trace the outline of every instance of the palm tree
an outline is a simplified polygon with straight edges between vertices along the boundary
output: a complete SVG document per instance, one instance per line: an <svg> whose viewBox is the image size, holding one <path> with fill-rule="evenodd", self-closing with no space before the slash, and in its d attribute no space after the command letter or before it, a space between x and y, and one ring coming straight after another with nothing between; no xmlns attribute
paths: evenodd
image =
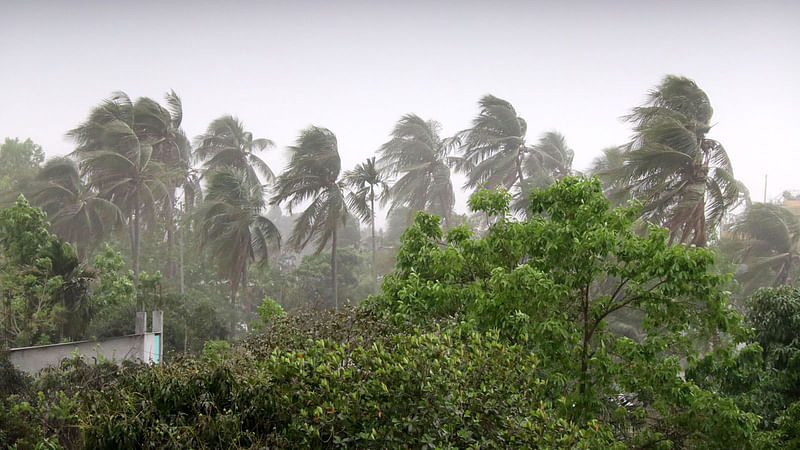
<svg viewBox="0 0 800 450"><path fill-rule="evenodd" d="M382 172L377 169L375 157L367 159L364 163L357 165L353 170L345 172L344 179L353 191L347 194L347 203L350 208L360 220L371 225L372 253L372 278L377 292L377 256L375 229L375 221L376 211L375 206L376 192L382 204L387 198L388 186Z"/></svg>
<svg viewBox="0 0 800 450"><path fill-rule="evenodd" d="M115 226L123 221L122 212L115 204L99 196L83 182L77 162L70 157L55 157L46 162L37 176L38 188L33 197L34 202L48 214L52 231L65 241L73 243L77 249L80 258L85 259L87 255Z"/></svg>
<svg viewBox="0 0 800 450"><path fill-rule="evenodd" d="M513 209L523 212L527 210L528 200L531 189L542 189L552 184L558 179L577 174L572 168L574 152L567 144L564 136L556 131L550 131L541 136L537 144L526 149L527 155L523 161L523 170L525 178L519 183L520 191L512 205Z"/></svg>
<svg viewBox="0 0 800 450"><path fill-rule="evenodd" d="M168 276L174 276L176 271L174 257L175 244L176 216L175 206L181 189L185 206L193 201L194 195L199 192L199 184L191 166L192 150L188 139L181 128L183 112L181 99L173 90L165 94L166 108L148 98L140 98L134 106L136 118L135 122L137 135L146 136L153 146L153 159L164 167L164 181L167 188L167 194L161 206L161 215L165 225L167 241L167 251L166 272Z"/></svg>
<svg viewBox="0 0 800 450"><path fill-rule="evenodd" d="M302 250L310 241L315 240L317 255L330 241L331 245L331 280L333 287L334 306L338 309L337 266L337 230L346 223L349 213L346 206L344 182L339 180L341 165L336 136L329 129L312 126L300 133L295 146L290 147L291 159L285 172L278 177L272 204L286 202L291 215L292 208L311 200L309 204L296 220L292 234L288 242L295 250Z"/></svg>
<svg viewBox="0 0 800 450"><path fill-rule="evenodd" d="M415 114L407 114L399 120L392 133L392 139L381 146L379 150L380 158L377 163L389 177L400 176L389 190L392 205L389 212L401 207L407 207L411 213L422 210L438 215L449 223L455 201L455 196L450 175L450 166L454 160L449 157L458 142L456 138L442 139L439 134L442 127L435 121L425 121Z"/></svg>
<svg viewBox="0 0 800 450"><path fill-rule="evenodd" d="M137 107L124 92L118 92L94 108L86 121L67 133L78 144L72 155L78 158L82 170L88 178L89 187L97 190L100 197L113 202L126 214L129 226L134 275L134 283L138 285L139 269L139 236L143 215L152 214L156 204L168 195L168 189L164 179L164 166L153 158L154 145L162 141L152 136L137 120ZM148 101L140 98L136 103Z"/></svg>
<svg viewBox="0 0 800 450"><path fill-rule="evenodd" d="M795 283L800 265L800 220L788 210L778 205L761 203L753 203L739 220L731 226L732 241L735 252L734 262L746 265L747 270L739 277L748 291L752 291L755 283L771 276L771 286Z"/></svg>
<svg viewBox="0 0 800 450"><path fill-rule="evenodd" d="M518 116L513 106L507 101L487 94L479 100L480 111L472 122L472 127L459 133L462 141L461 152L463 163L458 169L467 172L468 177L464 187L475 189L483 187L490 188L503 187L510 191L516 185L519 189L525 178L525 162L527 150L525 146L525 136L528 128L525 120Z"/></svg>
<svg viewBox="0 0 800 450"><path fill-rule="evenodd" d="M691 79L669 75L652 91L646 104L633 110L626 120L634 124L634 138L625 148L623 167L603 174L617 179L620 186L614 193L623 197L630 196L644 202L643 218L670 228L670 242L688 243L699 246L706 246L708 230L717 227L723 217L738 201L739 185L733 177L732 167L725 150L719 142L705 137L711 128L712 108L706 94Z"/></svg>
<svg viewBox="0 0 800 450"><path fill-rule="evenodd" d="M204 164L205 173L221 167L233 167L245 172L249 183L254 185L260 183L259 174L264 178L264 182L269 182L273 180L274 174L267 164L255 154L273 146L273 142L264 138L254 139L252 133L245 130L241 121L231 115L226 115L214 120L208 127L206 132L195 139L195 154Z"/></svg>
<svg viewBox="0 0 800 450"><path fill-rule="evenodd" d="M231 303L235 305L237 292L247 287L247 272L250 261L267 262L270 248L279 248L281 238L277 227L262 214L265 207L263 187L259 184L251 185L247 172L232 167L221 167L210 174L206 191L205 201L197 213L201 237L201 247L210 249L220 274L229 280L231 289Z"/></svg>

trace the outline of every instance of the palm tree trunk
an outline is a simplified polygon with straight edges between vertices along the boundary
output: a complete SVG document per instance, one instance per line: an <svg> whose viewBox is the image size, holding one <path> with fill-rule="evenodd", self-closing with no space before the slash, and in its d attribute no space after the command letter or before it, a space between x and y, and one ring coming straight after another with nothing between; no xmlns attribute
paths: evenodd
<svg viewBox="0 0 800 450"><path fill-rule="evenodd" d="M374 196L374 190L371 189L371 210L370 208L371 216L371 227L372 249L372 278L374 285L374 292L377 293L378 291L377 270L376 263L376 247L375 224L375 219Z"/></svg>
<svg viewBox="0 0 800 450"><path fill-rule="evenodd" d="M518 181L521 191L522 189L522 183L524 179L522 168L522 153L523 149L521 145L518 150L518 154L515 160Z"/></svg>
<svg viewBox="0 0 800 450"><path fill-rule="evenodd" d="M331 265L331 277L333 294L334 302L335 309L338 310L338 291L337 284L338 274L338 270L336 258L337 252L337 231L335 225L334 227L332 237Z"/></svg>
<svg viewBox="0 0 800 450"><path fill-rule="evenodd" d="M707 243L707 238L705 214L705 197L702 198L704 199L700 201L694 213L697 218L695 228L695 236L692 243L698 247L706 247Z"/></svg>
<svg viewBox="0 0 800 450"><path fill-rule="evenodd" d="M139 243L140 221L140 209L138 192L134 196L133 224L132 237L132 248L131 250L133 262L134 280L134 289L138 289L140 268L139 261Z"/></svg>
<svg viewBox="0 0 800 450"><path fill-rule="evenodd" d="M174 236L175 232L174 215L174 188L173 191L167 195L167 202L165 214L166 229L167 235L167 260L165 266L165 273L170 279L174 280L176 270L174 258L174 253L175 241Z"/></svg>

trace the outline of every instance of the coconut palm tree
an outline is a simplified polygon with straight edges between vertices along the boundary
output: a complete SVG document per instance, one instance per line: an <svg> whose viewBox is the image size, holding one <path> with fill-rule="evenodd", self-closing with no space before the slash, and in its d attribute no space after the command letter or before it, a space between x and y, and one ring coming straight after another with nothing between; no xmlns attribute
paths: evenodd
<svg viewBox="0 0 800 450"><path fill-rule="evenodd" d="M706 246L708 230L717 227L723 217L738 201L739 185L733 176L733 170L726 151L720 143L706 136L711 129L712 108L706 94L691 79L669 75L650 94L647 104L637 108L625 119L634 125L634 139L625 146L623 167L602 174L617 179L620 187L613 194L625 197L630 196L643 202L643 218L669 228L671 242L687 243L699 246Z"/></svg>
<svg viewBox="0 0 800 450"><path fill-rule="evenodd" d="M164 178L164 165L153 158L154 146L161 141L146 130L137 119L137 107L124 92L118 92L91 110L87 120L66 134L78 145L71 155L77 158L91 188L96 189L99 196L117 205L126 214L129 227L135 284L138 284L139 268L139 238L143 215L152 216L156 205L168 195L168 188ZM144 98L136 102L145 102Z"/></svg>
<svg viewBox="0 0 800 450"><path fill-rule="evenodd" d="M166 108L150 98L139 98L134 105L136 134L140 136L146 136L153 147L153 159L161 164L164 170L163 178L167 189L167 194L159 206L159 214L163 221L166 232L167 257L165 271L168 276L174 276L176 271L175 252L176 213L175 206L181 194L186 205L199 191L199 184L191 166L192 152L190 142L181 128L183 112L181 99L173 90L165 94Z"/></svg>
<svg viewBox="0 0 800 450"><path fill-rule="evenodd" d="M349 207L361 221L369 224L371 228L372 260L372 278L377 292L377 254L375 228L376 211L375 206L376 194L380 202L384 203L387 199L388 189L384 174L377 168L375 156L367 159L364 163L358 164L353 170L345 172L344 177L346 183L352 190L347 196L347 202Z"/></svg>
<svg viewBox="0 0 800 450"><path fill-rule="evenodd" d="M210 250L217 264L218 272L230 282L231 303L235 306L237 293L247 287L247 271L251 261L267 262L270 249L280 247L281 238L277 227L262 214L265 207L263 187L259 184L251 185L247 172L231 167L222 167L215 170L209 175L204 202L197 215L201 246Z"/></svg>
<svg viewBox="0 0 800 450"><path fill-rule="evenodd" d="M233 116L226 115L212 121L206 132L195 139L195 156L202 161L206 173L221 167L233 167L245 172L247 176L247 181L253 185L261 183L259 175L263 177L263 182L271 182L274 178L274 174L266 162L255 154L273 146L273 142L264 138L254 138L251 132L245 130L241 121Z"/></svg>
<svg viewBox="0 0 800 450"><path fill-rule="evenodd" d="M70 157L55 157L46 162L37 176L38 186L33 196L34 203L45 211L48 215L52 231L62 239L73 244L77 249L79 257L84 260L90 251L105 238L113 228L124 221L122 211L113 203L98 196L96 191L90 188L83 182L77 162Z"/></svg>
<svg viewBox="0 0 800 450"><path fill-rule="evenodd" d="M459 169L468 173L465 188L475 189L485 187L490 189L501 187L511 190L515 186L519 189L525 178L525 162L527 150L525 143L527 123L519 116L511 103L491 95L486 95L479 100L479 112L472 122L472 127L460 133L461 144L460 153L464 162Z"/></svg>
<svg viewBox="0 0 800 450"><path fill-rule="evenodd" d="M745 265L746 269L739 277L747 291L751 291L760 280L771 279L771 285L795 284L800 266L800 220L788 210L778 205L761 203L753 203L738 221L731 226L732 243L735 250L734 262Z"/></svg>
<svg viewBox="0 0 800 450"><path fill-rule="evenodd" d="M297 219L288 243L297 250L304 249L313 239L316 244L316 253L321 252L330 241L331 247L331 280L333 287L334 306L338 309L337 242L337 230L346 223L349 216L345 199L345 182L339 179L341 164L336 136L326 128L311 126L301 132L294 147L290 147L291 159L287 168L277 179L275 190L271 203L276 204L285 202L290 212L296 207L310 200L310 203Z"/></svg>
<svg viewBox="0 0 800 450"><path fill-rule="evenodd" d="M577 173L572 168L574 152L567 144L564 136L556 131L551 131L542 135L537 143L525 150L527 154L523 161L523 167L524 179L518 184L520 191L512 203L512 209L522 212L527 210L529 194L531 189L542 189L552 184L557 180Z"/></svg>
<svg viewBox="0 0 800 450"><path fill-rule="evenodd" d="M382 145L378 152L380 156L378 166L390 177L399 177L388 192L392 205L389 212L401 207L407 207L411 213L422 210L441 216L445 221L449 223L455 201L455 196L450 174L450 166L454 160L449 156L458 143L458 138L440 138L441 125L434 121L425 121L415 114L409 114L402 117L394 127L391 140Z"/></svg>

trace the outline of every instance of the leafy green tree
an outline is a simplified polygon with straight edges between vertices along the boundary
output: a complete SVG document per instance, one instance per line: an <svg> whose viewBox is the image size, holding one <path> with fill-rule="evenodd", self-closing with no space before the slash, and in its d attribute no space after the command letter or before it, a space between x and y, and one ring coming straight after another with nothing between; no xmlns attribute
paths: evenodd
<svg viewBox="0 0 800 450"><path fill-rule="evenodd" d="M274 319L278 317L285 316L286 314L281 305L271 298L269 297L265 297L261 305L258 306L257 311L261 321L256 328L268 324Z"/></svg>
<svg viewBox="0 0 800 450"><path fill-rule="evenodd" d="M76 161L67 157L56 157L47 161L37 176L38 185L33 201L45 211L50 219L52 231L61 238L75 245L80 256L84 258L108 235L115 225L122 223L123 217L121 210L113 203L97 195L97 192L85 184Z"/></svg>
<svg viewBox="0 0 800 450"><path fill-rule="evenodd" d="M634 138L625 148L623 167L600 174L616 179L619 186L610 194L626 199L632 197L644 202L643 217L670 230L670 242L685 243L701 246L706 246L708 233L719 225L723 217L739 200L739 184L733 177L732 165L722 144L706 136L710 130L713 111L708 96L695 82L687 78L669 75L650 93L648 103L634 109L625 119L634 125Z"/></svg>
<svg viewBox="0 0 800 450"><path fill-rule="evenodd" d="M134 284L138 284L140 247L140 233L144 214L153 216L156 205L168 195L164 165L154 158L154 145L161 143L161 138L150 133L151 128L136 119L144 116L149 122L150 114L142 114L143 104L150 105L152 101L148 99L139 99L135 104L124 92L119 92L92 109L87 120L67 134L78 144L72 155L78 158L81 168L87 176L90 187L97 190L99 196L116 204L126 214L130 233L131 251L134 274Z"/></svg>
<svg viewBox="0 0 800 450"><path fill-rule="evenodd" d="M760 289L748 299L744 322L751 328L748 335L738 336L742 342L738 347L723 347L699 360L693 361L686 373L687 377L705 388L728 396L741 408L759 415L762 429L775 433L776 448L793 448L800 440L800 431L796 426L797 409L800 404L800 296L800 290L790 286Z"/></svg>
<svg viewBox="0 0 800 450"><path fill-rule="evenodd" d="M264 178L264 182L269 182L273 180L274 174L267 164L256 154L273 146L273 142L264 138L254 138L251 132L245 130L241 121L232 116L223 116L211 122L206 132L195 139L195 154L204 164L205 172L224 167L233 167L246 173L248 184L260 184L259 175Z"/></svg>
<svg viewBox="0 0 800 450"><path fill-rule="evenodd" d="M204 202L198 213L198 225L201 235L201 246L210 250L217 265L218 272L229 281L231 304L236 305L236 296L240 288L246 289L248 284L247 279L248 266L251 261L267 262L270 248L279 248L281 238L278 230L273 223L262 214L265 207L264 194L261 184L251 184L246 171L228 167L222 167L211 172Z"/></svg>
<svg viewBox="0 0 800 450"><path fill-rule="evenodd" d="M345 182L340 180L341 164L336 136L329 129L312 126L302 131L295 145L290 147L291 157L288 167L277 179L274 196L271 201L272 204L286 203L291 215L292 209L310 200L311 202L295 221L295 226L288 242L296 251L305 248L313 239L316 243L316 253L320 253L327 244L331 243L331 281L334 306L338 308L338 294L337 231L347 223L349 215L345 199Z"/></svg>
<svg viewBox="0 0 800 450"><path fill-rule="evenodd" d="M318 254L308 255L291 271L281 276L290 280L281 304L289 310L306 307L316 309L329 308L334 291L330 282L330 273L331 269L330 256L325 251ZM346 303L356 304L372 293L373 284L369 279L368 260L365 255L352 248L344 247L337 252L338 302L340 306Z"/></svg>
<svg viewBox="0 0 800 450"><path fill-rule="evenodd" d="M361 221L369 224L371 228L372 266L372 277L377 291L377 251L375 229L375 221L376 211L375 207L376 193L380 202L384 204L388 197L388 187L383 174L376 166L375 157L367 159L364 163L357 165L353 170L345 172L344 177L347 184L352 190L347 196L347 201L350 208Z"/></svg>
<svg viewBox="0 0 800 450"><path fill-rule="evenodd" d="M2 292L3 314L3 339L6 345L13 343L20 346L57 341L67 338L72 339L80 338L94 311L88 292L90 283L94 276L80 261L74 247L49 233L45 213L40 209L31 206L24 197L20 196L13 207L0 210L0 263L0 288Z"/></svg>
<svg viewBox="0 0 800 450"><path fill-rule="evenodd" d="M274 348L275 339L252 340L246 351L221 343L210 343L199 360L184 359L148 370L128 371L107 390L83 396L95 413L86 417L85 431L86 447L126 448L145 441L156 447L219 448L353 448L376 449L413 447L438 448L624 448L624 443L616 442L610 428L596 422L577 424L558 416L543 397L546 382L537 378L533 370L539 362L537 357L501 340L496 333L461 335L448 329L433 333L409 332L386 341L380 340L364 345L363 337L384 326L374 320L359 320L357 312L345 318L343 311L309 316L277 318L264 334L277 336L287 346ZM286 327L294 318L296 323L307 319L314 328L313 333L303 333L308 326ZM351 343L334 338L351 332L359 341ZM147 391L159 401L141 400ZM276 326L290 332L273 333ZM317 332L327 325L328 334ZM284 339L291 332L296 339ZM323 334L315 340L307 336Z"/></svg>
<svg viewBox="0 0 800 450"><path fill-rule="evenodd" d="M94 259L93 265L99 276L99 283L95 288L93 292L94 300L100 308L119 305L134 305L136 300L136 291L133 281L133 272L125 268L125 263L121 253L117 252L110 246L106 244L103 249Z"/></svg>
<svg viewBox="0 0 800 450"><path fill-rule="evenodd" d="M378 152L380 156L378 164L385 172L388 177L399 177L390 188L389 195L392 204L390 212L402 207L407 207L410 213L423 210L441 216L447 222L452 213L455 200L455 196L451 180L449 164L454 160L450 155L459 141L454 138L440 138L441 125L434 121L425 121L415 114L409 114L402 117L397 123L392 133L392 139L381 146Z"/></svg>
<svg viewBox="0 0 800 450"><path fill-rule="evenodd" d="M0 193L5 193L4 197L8 197L11 202L21 193L27 192L30 183L36 175L44 158L44 151L29 138L22 142L17 138L12 139L7 137L0 147Z"/></svg>
<svg viewBox="0 0 800 450"><path fill-rule="evenodd" d="M774 287L786 284L792 285L796 282L800 265L800 220L788 210L778 205L759 203L754 203L745 212L742 217L731 226L731 246L734 252L733 259L735 263L743 264L746 269L738 276L744 285L746 292L753 292L759 283L765 282Z"/></svg>
<svg viewBox="0 0 800 450"><path fill-rule="evenodd" d="M737 323L737 314L726 304L726 294L719 288L726 278L711 271L714 259L710 250L667 245L666 230L652 227L644 238L631 229L638 212L634 209L613 208L602 192L599 181L567 177L544 190L531 193L528 219L518 223L509 213L510 194L480 191L470 199L470 207L497 218L484 238L474 238L466 227L443 233L436 217L418 213L415 224L405 232L395 272L383 282L384 297L374 299L375 305L416 326L453 319L482 330L498 329L510 341L521 343L542 359L541 378L551 380L552 398L566 398L563 414L575 418L596 418L614 426L631 446L649 446L666 440L687 447L705 439L703 429L714 429L713 439L730 445L754 430L755 419L716 394L679 379L681 357L694 353L693 340L708 338L713 329L728 329ZM645 333L638 342L608 329L608 321L622 310L638 310ZM725 413L701 419L716 408Z"/></svg>

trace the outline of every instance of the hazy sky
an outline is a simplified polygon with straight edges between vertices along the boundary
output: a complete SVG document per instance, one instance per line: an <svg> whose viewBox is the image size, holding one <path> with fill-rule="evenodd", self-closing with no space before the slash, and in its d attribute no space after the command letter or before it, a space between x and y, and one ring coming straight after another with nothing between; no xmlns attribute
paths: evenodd
<svg viewBox="0 0 800 450"><path fill-rule="evenodd" d="M764 174L769 173L769 199L788 189L800 189L797 164L800 160L800 1L768 1L585 1L581 2L507 1L262 1L258 2L40 1L0 1L0 137L33 138L51 157L73 150L64 133L86 118L91 108L116 90L161 100L165 91L173 88L184 101L184 129L191 138L201 133L211 120L224 114L237 115L255 136L271 138L278 146L263 156L277 172L285 165L285 148L310 124L327 127L336 133L345 169L373 155L402 115L410 112L442 123L446 136L468 127L480 96L489 93L509 100L527 121L530 142L543 132L554 129L563 133L576 153L575 168L584 170L603 147L625 143L631 128L618 118L644 101L647 92L668 73L692 77L709 96L715 111L711 136L726 145L737 177L747 184L755 200L763 197ZM456 209L463 211L466 196L461 195Z"/></svg>

